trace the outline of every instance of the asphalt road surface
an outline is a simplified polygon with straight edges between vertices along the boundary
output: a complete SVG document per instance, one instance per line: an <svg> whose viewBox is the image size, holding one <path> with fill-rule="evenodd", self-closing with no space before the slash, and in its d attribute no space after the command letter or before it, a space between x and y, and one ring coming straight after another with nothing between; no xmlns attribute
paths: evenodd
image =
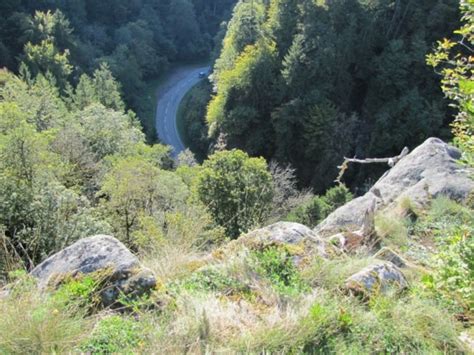
<svg viewBox="0 0 474 355"><path fill-rule="evenodd" d="M179 106L182 100L188 91L201 80L204 80L198 76L200 72L208 72L209 67L198 66L189 66L185 67L176 68L166 80L158 89L157 96L158 100L156 114L156 129L161 142L168 145L172 146L173 150L173 156L177 156L182 151L186 148L183 143L178 132L177 123L177 115Z"/></svg>

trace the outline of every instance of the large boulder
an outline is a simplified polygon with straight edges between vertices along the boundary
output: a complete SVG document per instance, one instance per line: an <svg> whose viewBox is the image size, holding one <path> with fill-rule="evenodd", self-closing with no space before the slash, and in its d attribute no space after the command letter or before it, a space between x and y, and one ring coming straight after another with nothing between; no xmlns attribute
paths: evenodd
<svg viewBox="0 0 474 355"><path fill-rule="evenodd" d="M82 239L47 259L32 270L31 275L38 279L38 285L42 290L60 284L62 279L79 275L103 272L105 279L104 290L101 295L104 306L113 305L121 293L128 295L142 295L156 286L156 280L151 271L142 267L136 257L119 241L111 236L99 235Z"/></svg>
<svg viewBox="0 0 474 355"><path fill-rule="evenodd" d="M280 222L258 229L252 231L227 244L223 247L217 250L212 253L212 258L214 262L224 262L235 257L239 257L246 256L249 251L261 251L270 248L285 249L292 257L293 262L298 266L310 261L315 257L327 258L333 252L334 248L328 244L313 231L309 228L299 223L285 222Z"/></svg>
<svg viewBox="0 0 474 355"><path fill-rule="evenodd" d="M295 248L300 247L302 251L312 251L321 256L326 256L327 252L327 247L325 242L313 231L309 228L299 223L287 222L280 222L255 230L241 237L236 242L250 247L261 249L270 246L275 246L282 245L291 246Z"/></svg>
<svg viewBox="0 0 474 355"><path fill-rule="evenodd" d="M464 200L474 188L474 182L471 177L474 171L462 165L457 161L461 156L461 151L437 138L430 138L412 152L400 160L397 164L381 177L375 185L364 195L351 201L331 214L315 228L316 232L325 235L331 235L347 228L360 227L363 223L365 213L374 205L376 210L390 206L405 198L409 198L414 203L421 206L426 204L432 198L443 195L456 200Z"/></svg>
<svg viewBox="0 0 474 355"><path fill-rule="evenodd" d="M347 290L354 294L369 297L374 294L385 294L391 290L400 291L408 287L408 283L403 273L391 262L379 262L369 266L348 278L345 285Z"/></svg>

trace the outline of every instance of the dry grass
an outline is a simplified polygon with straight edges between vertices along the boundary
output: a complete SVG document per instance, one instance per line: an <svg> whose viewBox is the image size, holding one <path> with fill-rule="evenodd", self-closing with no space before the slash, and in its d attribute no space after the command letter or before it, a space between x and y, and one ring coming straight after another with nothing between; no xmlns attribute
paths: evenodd
<svg viewBox="0 0 474 355"><path fill-rule="evenodd" d="M408 245L408 222L406 218L403 218L393 212L388 211L384 211L379 213L375 216L375 228L377 235L380 239L383 245L389 246L402 247Z"/></svg>
<svg viewBox="0 0 474 355"><path fill-rule="evenodd" d="M234 353L240 349L244 348L248 339L253 337L264 329L284 328L289 330L297 324L317 297L316 293L296 298L288 303L277 303L265 306L241 299L235 300L211 293L197 293L182 292L176 301L176 308L169 323L150 339L149 350L157 349L169 353L203 353L207 352L218 353Z"/></svg>
<svg viewBox="0 0 474 355"><path fill-rule="evenodd" d="M171 243L165 243L160 246L148 251L143 259L143 265L153 271L158 278L160 280L164 283L174 280L188 274L206 264L206 254L198 251L186 245L182 245Z"/></svg>
<svg viewBox="0 0 474 355"><path fill-rule="evenodd" d="M0 354L31 354L64 353L70 352L88 333L91 328L91 322L87 320L78 313L78 309L74 309L60 306L47 296L38 294L34 286L28 290L22 290L11 297L0 301L0 312L1 316L0 327Z"/></svg>

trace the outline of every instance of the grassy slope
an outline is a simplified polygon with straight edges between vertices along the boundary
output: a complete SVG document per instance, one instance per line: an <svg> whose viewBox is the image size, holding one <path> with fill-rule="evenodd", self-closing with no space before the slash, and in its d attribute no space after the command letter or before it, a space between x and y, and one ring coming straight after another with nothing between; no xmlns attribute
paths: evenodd
<svg viewBox="0 0 474 355"><path fill-rule="evenodd" d="M460 332L472 332L468 325L457 320L462 309L449 301L458 290L445 285L433 288L428 281L430 275L439 273L439 266L433 270L430 261L431 249L422 247L425 242L445 242L447 236L461 227L474 228L473 210L444 199L436 199L430 211L417 211L418 218L407 222L406 231L409 237L402 244L397 231L385 228L386 224L375 226L382 237L382 244L396 249L417 266L404 270L410 282L410 289L402 294L374 295L368 302L349 295L343 291L345 279L374 260L367 254L333 256L330 260L312 258L296 268L289 257L300 249L280 247L263 248L248 243L249 253L235 254L235 249L218 248L213 251L214 261L204 257L185 237L156 247L143 262L153 270L161 282L153 297L156 302L144 301L148 308L135 303L133 314L112 314L108 310L99 316L90 316L66 303L59 296L40 297L28 279L16 284L19 296L0 302L0 353L40 352L151 353L158 351L172 353L327 353L356 354L379 353L453 354L470 352L457 340ZM72 290L84 297L84 287L75 286ZM472 317L471 312L464 310L464 317Z"/></svg>

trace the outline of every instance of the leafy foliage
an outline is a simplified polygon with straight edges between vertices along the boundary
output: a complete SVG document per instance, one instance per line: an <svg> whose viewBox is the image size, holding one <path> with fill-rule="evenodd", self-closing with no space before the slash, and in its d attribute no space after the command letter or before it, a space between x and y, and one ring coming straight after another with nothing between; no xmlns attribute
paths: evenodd
<svg viewBox="0 0 474 355"><path fill-rule="evenodd" d="M273 193L272 189L271 176L268 172L266 162L260 158L251 158L244 152L237 150L217 152L204 162L202 169L199 173L195 188L198 199L207 207L217 224L224 227L229 237L236 238L243 232L247 232L252 227L262 222L270 207Z"/></svg>
<svg viewBox="0 0 474 355"><path fill-rule="evenodd" d="M307 289L307 285L304 284L296 267L291 254L285 249L285 248L271 247L261 251L254 251L251 256L257 273L268 279L277 292L290 296L295 295Z"/></svg>
<svg viewBox="0 0 474 355"><path fill-rule="evenodd" d="M474 4L468 0L461 0L460 7L462 14L463 25L453 33L458 37L452 40L446 39L439 41L435 53L427 55L427 60L428 64L439 70L442 77L442 89L446 96L454 102L454 106L459 110L459 112L452 126L456 144L461 147L464 153L464 159L469 165L474 165L474 88L473 80L474 78L474 61L472 55L474 48Z"/></svg>
<svg viewBox="0 0 474 355"><path fill-rule="evenodd" d="M297 207L289 213L286 217L287 220L304 224L310 226L315 226L324 219L332 212L343 205L352 200L353 196L348 189L348 188L343 185L339 185L328 190L324 196L315 196L309 201Z"/></svg>
<svg viewBox="0 0 474 355"><path fill-rule="evenodd" d="M432 279L434 288L446 298L467 312L472 313L474 309L474 293L473 289L474 277L474 241L472 237L473 226L460 226L449 235L442 240L440 250L435 257L435 272Z"/></svg>
<svg viewBox="0 0 474 355"><path fill-rule="evenodd" d="M211 87L209 82L206 80L198 84L188 92L181 102L177 118L181 136L184 140L186 146L189 146L191 151L201 160L206 157L209 148L210 142L207 135L207 126L205 120L205 115L207 104L210 98L211 92Z"/></svg>

